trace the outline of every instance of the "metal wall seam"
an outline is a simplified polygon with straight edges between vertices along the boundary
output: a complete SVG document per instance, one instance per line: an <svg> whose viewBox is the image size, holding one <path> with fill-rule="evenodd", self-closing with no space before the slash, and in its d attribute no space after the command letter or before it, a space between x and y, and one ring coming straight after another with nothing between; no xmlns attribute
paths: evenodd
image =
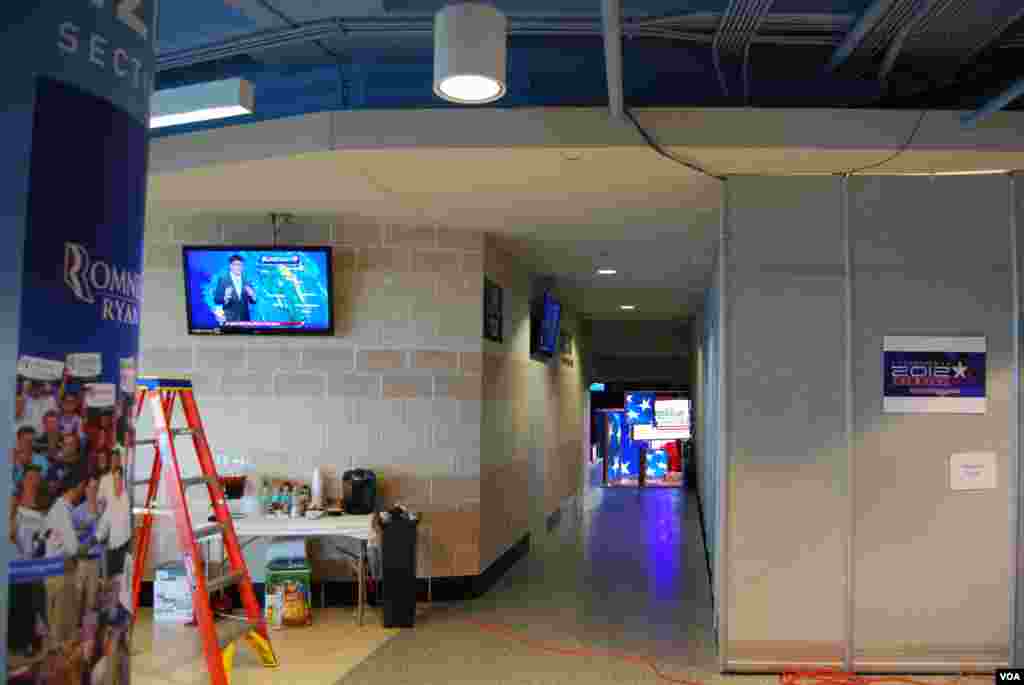
<svg viewBox="0 0 1024 685"><path fill-rule="evenodd" d="M840 208L840 228L843 257L843 332L842 336L844 429L846 440L847 470L846 474L847 528L844 543L845 551L844 587L846 596L844 604L845 608L844 624L845 642L844 667L847 672L854 672L854 587L856 506L854 496L854 422L853 415L854 397L853 364L852 354L853 344L853 278L852 245L850 234L849 175L842 175L839 180Z"/></svg>
<svg viewBox="0 0 1024 685"><path fill-rule="evenodd" d="M1011 173L1008 177L1009 205L1009 233L1011 251L1013 350L1013 378L1011 404L1010 465L1011 473L1008 483L1010 506L1011 536L1010 547L1011 553L1010 612L1010 666L1020 667L1024 658L1024 613L1021 606L1023 577L1021 560L1023 532L1020 527L1024 519L1024 504L1020 500L1019 493L1024 492L1024 485L1021 481L1022 474L1020 446L1022 413L1021 388L1022 331L1021 292L1021 257L1019 253L1017 186L1019 174Z"/></svg>
<svg viewBox="0 0 1024 685"><path fill-rule="evenodd" d="M728 429L728 393L730 364L727 341L728 327L728 314L726 285L728 281L726 271L728 265L727 250L730 233L730 206L729 179L725 178L722 184L722 206L719 241L718 270L718 407L717 502L718 514L716 524L717 529L715 574L719 600L718 607L718 638L720 669L723 673L727 671L728 661L727 645L728 613L728 584L731 573L728 564L728 537L730 468Z"/></svg>

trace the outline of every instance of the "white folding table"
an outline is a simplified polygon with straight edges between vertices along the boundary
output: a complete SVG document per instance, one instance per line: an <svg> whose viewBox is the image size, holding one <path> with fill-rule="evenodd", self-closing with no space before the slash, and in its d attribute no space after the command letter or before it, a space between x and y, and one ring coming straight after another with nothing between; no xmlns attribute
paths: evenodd
<svg viewBox="0 0 1024 685"><path fill-rule="evenodd" d="M366 600L366 577L368 558L367 546L372 533L371 515L344 514L340 516L324 516L318 519L274 517L268 516L248 516L233 520L235 532L239 539L246 539L241 543L243 548L258 539L274 537L333 538L347 538L358 542L360 552L356 558L348 550L340 549L346 555L354 558L357 563L358 573L358 605L357 612L359 625L362 625Z"/></svg>

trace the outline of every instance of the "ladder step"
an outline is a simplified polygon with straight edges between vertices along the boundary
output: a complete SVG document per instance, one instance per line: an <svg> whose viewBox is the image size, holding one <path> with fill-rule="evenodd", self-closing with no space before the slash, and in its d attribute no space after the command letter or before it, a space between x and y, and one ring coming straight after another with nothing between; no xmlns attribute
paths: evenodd
<svg viewBox="0 0 1024 685"><path fill-rule="evenodd" d="M133 514L140 515L150 514L156 516L174 516L174 510L166 507L135 507L133 510Z"/></svg>
<svg viewBox="0 0 1024 685"><path fill-rule="evenodd" d="M169 431L172 437L191 435L197 434L198 430L194 430L190 428L173 428ZM155 446L159 443L157 438L148 438L146 439L138 440L134 441L136 446Z"/></svg>
<svg viewBox="0 0 1024 685"><path fill-rule="evenodd" d="M182 485L186 488L201 484L218 484L218 479L212 476L200 476L198 477L187 478L182 480Z"/></svg>
<svg viewBox="0 0 1024 685"><path fill-rule="evenodd" d="M221 523L216 522L214 523L210 523L197 527L194 532L195 538L197 542L207 538L214 537L223 533L223 527Z"/></svg>
<svg viewBox="0 0 1024 685"><path fill-rule="evenodd" d="M244 577L244 572L240 571L236 571L211 580L207 583L207 590L208 594L212 594L218 591L238 584Z"/></svg>
<svg viewBox="0 0 1024 685"><path fill-rule="evenodd" d="M245 620L240 620L230 619L218 624L217 638L219 647L223 650L231 644L242 638L254 628Z"/></svg>
<svg viewBox="0 0 1024 685"><path fill-rule="evenodd" d="M212 476L199 476L201 477L188 478L182 480L182 486L188 488L200 484L212 484L217 482L216 478ZM132 483L133 486L147 486L151 483L151 479L146 479L144 480L137 480Z"/></svg>

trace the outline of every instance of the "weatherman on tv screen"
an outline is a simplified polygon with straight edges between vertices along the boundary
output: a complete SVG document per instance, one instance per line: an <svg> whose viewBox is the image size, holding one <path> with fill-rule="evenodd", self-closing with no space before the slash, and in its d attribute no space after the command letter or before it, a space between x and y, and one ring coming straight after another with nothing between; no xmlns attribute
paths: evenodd
<svg viewBox="0 0 1024 685"><path fill-rule="evenodd" d="M250 305L256 303L256 296L255 291L244 275L244 259L238 254L229 257L229 271L218 280L214 293L214 302L221 307L214 312L220 324L235 322L245 322L251 320Z"/></svg>

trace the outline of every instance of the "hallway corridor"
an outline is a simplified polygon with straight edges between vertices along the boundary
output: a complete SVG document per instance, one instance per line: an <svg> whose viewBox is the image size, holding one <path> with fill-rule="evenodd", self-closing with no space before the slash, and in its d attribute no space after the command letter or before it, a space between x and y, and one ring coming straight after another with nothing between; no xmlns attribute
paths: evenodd
<svg viewBox="0 0 1024 685"><path fill-rule="evenodd" d="M544 641L560 648L606 650L656 659L660 668L671 677L718 681L713 638L711 597L694 494L676 489L597 489L590 490L575 516L566 514L555 531L533 537L530 555L519 563L483 598L458 605L435 604L414 630L402 631L341 680L339 685L376 685L464 683L662 683L648 667L606 657L553 654L537 650L510 638ZM501 625L513 631L499 636L473 623ZM744 682L777 680L746 677Z"/></svg>

